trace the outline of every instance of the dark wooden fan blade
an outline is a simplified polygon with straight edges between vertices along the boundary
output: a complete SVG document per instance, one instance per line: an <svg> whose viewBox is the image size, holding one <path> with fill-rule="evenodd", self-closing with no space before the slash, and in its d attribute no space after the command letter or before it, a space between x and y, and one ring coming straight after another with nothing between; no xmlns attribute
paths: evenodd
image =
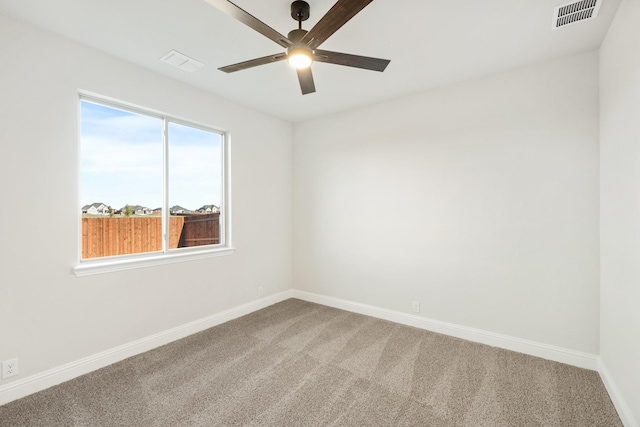
<svg viewBox="0 0 640 427"><path fill-rule="evenodd" d="M304 95L315 92L315 86L310 66L309 68L302 70L296 70L303 96Z"/></svg>
<svg viewBox="0 0 640 427"><path fill-rule="evenodd" d="M315 61L359 68L381 72L384 71L387 66L390 62L390 60L368 57L335 52L322 50L315 50L314 57Z"/></svg>
<svg viewBox="0 0 640 427"><path fill-rule="evenodd" d="M254 59L231 65L219 68L219 70L228 73L230 73L254 67L280 61L286 59L286 53L277 54Z"/></svg>
<svg viewBox="0 0 640 427"><path fill-rule="evenodd" d="M287 38L233 3L226 0L205 0L207 3L248 26L258 32L280 45L286 48L293 44Z"/></svg>
<svg viewBox="0 0 640 427"><path fill-rule="evenodd" d="M302 43L307 45L312 50L316 48L341 27L374 0L338 0L335 4L320 20L302 39Z"/></svg>

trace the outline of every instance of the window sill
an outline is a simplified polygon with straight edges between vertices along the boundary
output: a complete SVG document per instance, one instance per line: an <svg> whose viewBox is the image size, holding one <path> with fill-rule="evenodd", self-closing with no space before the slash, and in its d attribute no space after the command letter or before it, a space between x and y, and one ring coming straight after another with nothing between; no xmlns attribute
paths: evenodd
<svg viewBox="0 0 640 427"><path fill-rule="evenodd" d="M165 254L166 253L135 257L136 258L123 258L103 260L89 260L83 261L73 269L73 273L78 277L139 268L202 259L220 256L230 255L235 252L235 248L228 248L220 248L187 252Z"/></svg>

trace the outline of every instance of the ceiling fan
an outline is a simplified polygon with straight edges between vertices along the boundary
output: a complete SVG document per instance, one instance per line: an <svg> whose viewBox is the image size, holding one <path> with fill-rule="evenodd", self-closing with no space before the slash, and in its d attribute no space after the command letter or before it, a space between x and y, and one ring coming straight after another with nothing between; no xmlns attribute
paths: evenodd
<svg viewBox="0 0 640 427"><path fill-rule="evenodd" d="M219 68L219 70L229 73L284 60L286 59L296 70L303 95L315 92L315 86L311 70L311 64L316 61L383 72L391 60L361 56L317 49L327 39L373 0L339 0L320 20L310 31L302 29L302 22L308 19L310 15L310 7L307 2L299 0L294 1L291 5L291 17L298 22L298 28L290 31L286 37L242 9L230 1L224 0L205 0L206 2L265 36L286 49L286 52L276 54L250 60Z"/></svg>

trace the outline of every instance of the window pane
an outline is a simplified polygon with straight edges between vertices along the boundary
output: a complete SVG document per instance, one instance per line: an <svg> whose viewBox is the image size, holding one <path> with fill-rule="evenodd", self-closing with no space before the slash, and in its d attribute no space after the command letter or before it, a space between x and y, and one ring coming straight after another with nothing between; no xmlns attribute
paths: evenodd
<svg viewBox="0 0 640 427"><path fill-rule="evenodd" d="M82 100L81 105L81 167L82 239L82 259L158 251L162 251L162 220L160 208L163 201L163 173L162 120Z"/></svg>
<svg viewBox="0 0 640 427"><path fill-rule="evenodd" d="M222 135L215 133L175 123L169 121L168 130L168 196L170 209L169 236L169 249L224 243L220 239L220 211L222 200Z"/></svg>

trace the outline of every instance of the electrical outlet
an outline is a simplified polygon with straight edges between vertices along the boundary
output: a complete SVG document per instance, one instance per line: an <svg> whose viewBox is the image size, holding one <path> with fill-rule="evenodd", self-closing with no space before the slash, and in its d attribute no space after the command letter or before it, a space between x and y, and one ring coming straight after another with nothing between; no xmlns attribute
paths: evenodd
<svg viewBox="0 0 640 427"><path fill-rule="evenodd" d="M263 296L264 291L263 287L258 287L258 296Z"/></svg>
<svg viewBox="0 0 640 427"><path fill-rule="evenodd" d="M416 313L419 313L420 311L420 302L418 301L413 301L412 304L412 311Z"/></svg>
<svg viewBox="0 0 640 427"><path fill-rule="evenodd" d="M13 359L5 361L2 362L2 378L5 379L14 376L18 375L19 371L18 361L18 357Z"/></svg>

